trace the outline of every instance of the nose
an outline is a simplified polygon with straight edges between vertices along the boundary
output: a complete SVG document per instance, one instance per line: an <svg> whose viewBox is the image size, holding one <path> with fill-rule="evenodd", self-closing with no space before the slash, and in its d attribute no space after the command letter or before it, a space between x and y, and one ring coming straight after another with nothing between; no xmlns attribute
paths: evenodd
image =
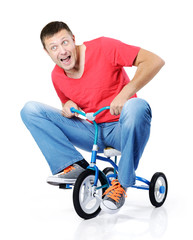
<svg viewBox="0 0 193 240"><path fill-rule="evenodd" d="M65 55L67 52L66 48L65 47L65 46L60 45L59 48L59 53Z"/></svg>

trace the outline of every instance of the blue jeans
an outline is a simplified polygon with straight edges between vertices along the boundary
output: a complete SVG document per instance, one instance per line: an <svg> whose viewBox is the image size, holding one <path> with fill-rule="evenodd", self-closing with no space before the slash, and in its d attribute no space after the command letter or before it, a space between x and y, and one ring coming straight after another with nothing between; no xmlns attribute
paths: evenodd
<svg viewBox="0 0 193 240"><path fill-rule="evenodd" d="M51 170L52 174L56 174L64 169L68 166L78 161L83 159L83 157L75 147L75 146L83 150L91 152L94 139L95 130L94 125L85 120L80 119L75 117L70 119L66 118L61 115L61 110L59 110L44 104L36 102L27 102L21 111L21 116L24 123L32 135L46 159ZM151 120L151 109L147 102L138 98L132 98L126 102L123 108L118 122L103 123L99 124L99 130L98 141L99 153L103 152L103 151L106 146L110 146L122 152L118 167L118 178L123 187L131 187L135 182L135 172L149 137Z"/></svg>

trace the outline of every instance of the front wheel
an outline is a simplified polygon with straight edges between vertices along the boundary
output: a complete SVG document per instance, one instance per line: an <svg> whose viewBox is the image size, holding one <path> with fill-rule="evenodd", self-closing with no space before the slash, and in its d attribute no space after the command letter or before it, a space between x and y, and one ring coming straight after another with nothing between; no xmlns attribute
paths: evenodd
<svg viewBox="0 0 193 240"><path fill-rule="evenodd" d="M150 200L153 206L158 207L162 206L166 199L168 190L168 185L166 177L163 173L159 172L158 172L154 174L151 180L149 188L149 194Z"/></svg>
<svg viewBox="0 0 193 240"><path fill-rule="evenodd" d="M95 176L95 171L91 170L92 169L87 169L79 176L74 186L73 195L73 201L74 207L77 213L81 218L85 219L89 219L94 217L98 215L101 210L100 207L100 199L102 199L102 194L104 193L105 189L106 188L100 188L93 191L94 187L93 187ZM99 173L99 178L97 184L97 188L102 186L106 184L107 183L105 178L104 177L100 171Z"/></svg>

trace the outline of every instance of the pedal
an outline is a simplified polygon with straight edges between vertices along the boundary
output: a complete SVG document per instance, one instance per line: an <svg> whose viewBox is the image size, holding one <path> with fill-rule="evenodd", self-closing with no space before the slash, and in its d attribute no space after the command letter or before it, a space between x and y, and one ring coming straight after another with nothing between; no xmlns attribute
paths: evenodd
<svg viewBox="0 0 193 240"><path fill-rule="evenodd" d="M71 184L60 184L59 187L61 189L72 189L72 188Z"/></svg>

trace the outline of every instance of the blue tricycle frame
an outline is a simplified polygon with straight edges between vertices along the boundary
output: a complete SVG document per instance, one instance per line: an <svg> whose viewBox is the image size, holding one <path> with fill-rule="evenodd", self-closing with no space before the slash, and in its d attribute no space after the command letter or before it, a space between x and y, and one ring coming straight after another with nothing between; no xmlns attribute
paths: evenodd
<svg viewBox="0 0 193 240"><path fill-rule="evenodd" d="M117 178L118 170L117 160L117 156L118 155L114 154L114 161L109 157L104 157L98 154L98 148L97 144L98 138L98 126L94 118L104 110L109 110L110 106L106 106L94 113L86 113L73 108L70 109L72 113L77 113L81 115L93 123L95 127L95 135L90 164L86 170L78 177L74 185L73 195L73 199L74 207L77 213L81 218L85 219L89 219L94 217L98 215L101 210L100 205L102 199L102 195L107 188L111 185L111 180ZM133 184L132 188L135 188L149 191L149 195L150 201L154 207L158 207L162 206L165 201L167 195L168 189L168 185L166 177L164 173L160 172L156 172L150 181L142 177L136 176L136 182L140 182L144 184L142 185ZM113 167L108 167L101 171L99 169L96 164L97 159L110 163ZM72 184L62 184L59 188L72 189ZM115 150L111 148L110 150Z"/></svg>

